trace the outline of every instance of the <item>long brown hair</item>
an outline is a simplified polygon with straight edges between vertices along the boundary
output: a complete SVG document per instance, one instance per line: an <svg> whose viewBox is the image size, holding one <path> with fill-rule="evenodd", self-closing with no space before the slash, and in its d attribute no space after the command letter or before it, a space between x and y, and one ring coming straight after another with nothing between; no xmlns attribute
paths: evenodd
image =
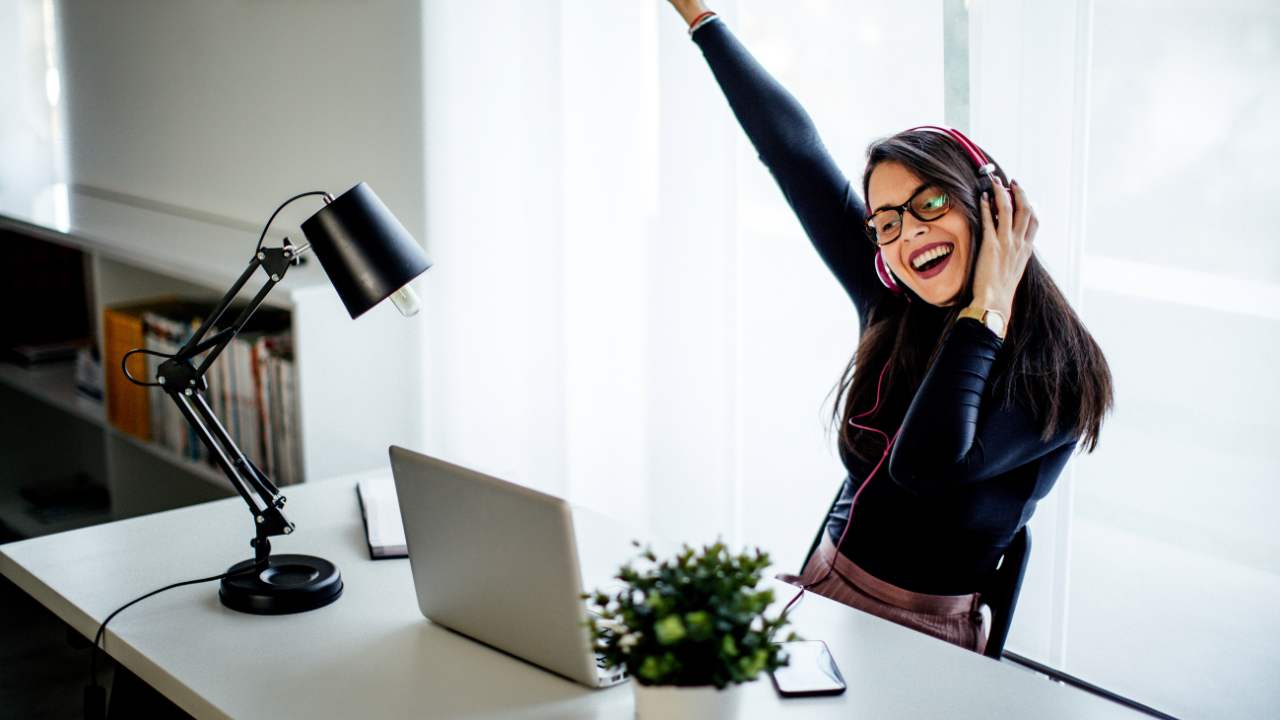
<svg viewBox="0 0 1280 720"><path fill-rule="evenodd" d="M930 305L902 283L905 295L888 297L871 309L857 348L833 391L845 401L832 407L832 423L839 422L840 451L874 464L885 450L885 438L852 426L849 421L875 407L881 368L885 370L879 411L857 421L893 436L925 374L938 355L945 332L973 298L973 269L981 246L982 230L978 207L979 189L975 165L967 153L952 139L930 131L907 131L869 144L863 180L863 198L868 198L869 179L875 167L886 160L900 163L924 180L935 182L958 201L952 212L963 212L969 224L973 247L967 281L955 305L944 307ZM1038 259L1033 254L1018 285L1007 334L989 379L992 395L1007 409L1019 397L1041 422L1041 437L1048 442L1064 428L1070 428L1083 449L1094 452L1103 418L1114 402L1111 373L1101 350ZM1007 188L1008 178L996 162L996 173Z"/></svg>

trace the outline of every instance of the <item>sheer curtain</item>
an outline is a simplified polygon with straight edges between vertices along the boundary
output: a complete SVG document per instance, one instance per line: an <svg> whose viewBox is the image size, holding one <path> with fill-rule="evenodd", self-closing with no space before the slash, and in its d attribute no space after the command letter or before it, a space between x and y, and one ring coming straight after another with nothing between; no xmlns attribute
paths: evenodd
<svg viewBox="0 0 1280 720"><path fill-rule="evenodd" d="M62 117L63 111L61 79L57 60L59 53L53 0L12 0L0 4L0 95L6 99L6 109L0 116L0 155L4 160L0 173L0 210L24 216L41 218L55 227L66 227L66 156Z"/></svg>
<svg viewBox="0 0 1280 720"><path fill-rule="evenodd" d="M641 530L679 541L726 540L771 551L783 570L798 566L844 473L826 429L833 385L857 344L857 317L846 296L812 249L774 182L746 141L703 58L674 11L664 3L561 2L428 3L424 11L428 249L437 265L425 283L427 450L628 518ZM716 8L748 47L806 106L847 175L858 178L868 140L943 115L942 11L938 1L870 5L808 0L781 7L771 3L717 3ZM870 91L893 87L894 102L876 102Z"/></svg>
<svg viewBox="0 0 1280 720"><path fill-rule="evenodd" d="M974 128L1004 142L1042 213L1042 233L1063 232L1060 265L1072 282L1073 303L1109 358L1116 388L1116 411L1105 423L1097 453L1073 460L1066 488L1060 487L1048 554L1038 534L1032 562L1055 564L1054 581L1034 586L1050 603L1016 618L1010 647L1179 717L1275 717L1280 701L1275 675L1280 659L1280 543L1273 529L1274 508L1280 500L1276 360L1280 345L1280 254L1273 237L1280 144L1274 131L1280 116L1274 78L1280 68L1280 10L1272 3L1237 0L1222 3L1077 0L1067 3L973 2Z"/></svg>

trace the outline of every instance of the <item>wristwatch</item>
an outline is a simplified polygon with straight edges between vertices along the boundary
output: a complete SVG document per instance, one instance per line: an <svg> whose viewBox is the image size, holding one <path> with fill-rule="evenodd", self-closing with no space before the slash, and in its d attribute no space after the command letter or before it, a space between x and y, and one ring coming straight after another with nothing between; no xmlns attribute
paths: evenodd
<svg viewBox="0 0 1280 720"><path fill-rule="evenodd" d="M998 311L984 308L977 308L972 306L968 306L959 313L959 318L969 317L978 321L994 332L995 334L1003 340L1005 336L1006 321L1002 313Z"/></svg>

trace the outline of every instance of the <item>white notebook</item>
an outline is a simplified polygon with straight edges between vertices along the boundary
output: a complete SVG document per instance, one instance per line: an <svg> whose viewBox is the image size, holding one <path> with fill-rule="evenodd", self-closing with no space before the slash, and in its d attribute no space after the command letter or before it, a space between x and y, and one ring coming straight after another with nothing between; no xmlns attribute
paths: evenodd
<svg viewBox="0 0 1280 720"><path fill-rule="evenodd" d="M370 555L372 559L404 558L408 557L406 540L397 496L392 476L385 476L362 479L357 482L356 489L361 508Z"/></svg>

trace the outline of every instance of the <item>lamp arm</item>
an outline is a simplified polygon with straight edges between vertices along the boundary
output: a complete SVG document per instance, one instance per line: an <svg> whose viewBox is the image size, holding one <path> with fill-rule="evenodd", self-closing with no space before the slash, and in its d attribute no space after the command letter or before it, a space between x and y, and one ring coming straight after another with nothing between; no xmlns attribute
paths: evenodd
<svg viewBox="0 0 1280 720"><path fill-rule="evenodd" d="M209 406L201 391L175 393L166 388L167 393L178 406L181 413L208 448L219 466L231 481L233 487L249 506L259 524L265 524L273 509L278 510L279 489L262 476L234 442Z"/></svg>
<svg viewBox="0 0 1280 720"><path fill-rule="evenodd" d="M254 273L262 264L256 253L248 266L221 299L218 304L201 325L193 336L180 348L175 357L182 358L188 358L200 353L195 348L201 344L205 334L216 324Z"/></svg>
<svg viewBox="0 0 1280 720"><path fill-rule="evenodd" d="M249 265L194 334L173 357L158 366L157 380L208 449L216 462L255 517L256 537L253 542L258 562L265 562L270 546L267 537L291 533L295 527L283 514L285 499L278 489L240 449L212 410L204 396L207 386L204 376L211 365L242 330L273 288L281 281L287 271L309 247L295 248L286 241L281 248L261 248L250 261ZM268 275L267 280L233 322L206 339L204 335L221 318L257 268L263 268ZM207 354L197 367L192 360L207 350Z"/></svg>
<svg viewBox="0 0 1280 720"><path fill-rule="evenodd" d="M251 315L257 310L265 296L279 281L274 279L261 289L251 304L231 326L223 329L206 339L201 339L205 332L216 323L235 296L242 288L244 283L238 281L219 305L202 324L200 329L176 355L188 358L197 356L209 349L217 347L217 351L202 363L202 371L212 364L212 359L221 353L222 348L241 331ZM282 249L285 256L295 262L310 248L310 243L299 247L286 245ZM263 264L256 256L248 269L246 275L250 274ZM287 266L277 274L281 280Z"/></svg>
<svg viewBox="0 0 1280 720"><path fill-rule="evenodd" d="M252 316L262 304L269 293L280 281L288 267L287 263L276 272L270 261L270 252L280 253L280 249L269 249L260 250L258 256L268 255L268 261L260 261L256 256L253 263L259 263L270 274L269 278L230 326L216 334L222 340L214 345L201 362L196 372L202 377L208 369L230 343L243 329ZM192 352L190 358L199 353ZM179 357L184 355L180 350Z"/></svg>
<svg viewBox="0 0 1280 720"><path fill-rule="evenodd" d="M279 491L243 453L234 442L208 405L201 391L177 393L166 390L186 419L209 449L237 492L250 508L255 518L255 537L249 542L255 551L255 566L265 567L268 562L271 548L269 537L290 534L295 528L282 511L287 500Z"/></svg>

